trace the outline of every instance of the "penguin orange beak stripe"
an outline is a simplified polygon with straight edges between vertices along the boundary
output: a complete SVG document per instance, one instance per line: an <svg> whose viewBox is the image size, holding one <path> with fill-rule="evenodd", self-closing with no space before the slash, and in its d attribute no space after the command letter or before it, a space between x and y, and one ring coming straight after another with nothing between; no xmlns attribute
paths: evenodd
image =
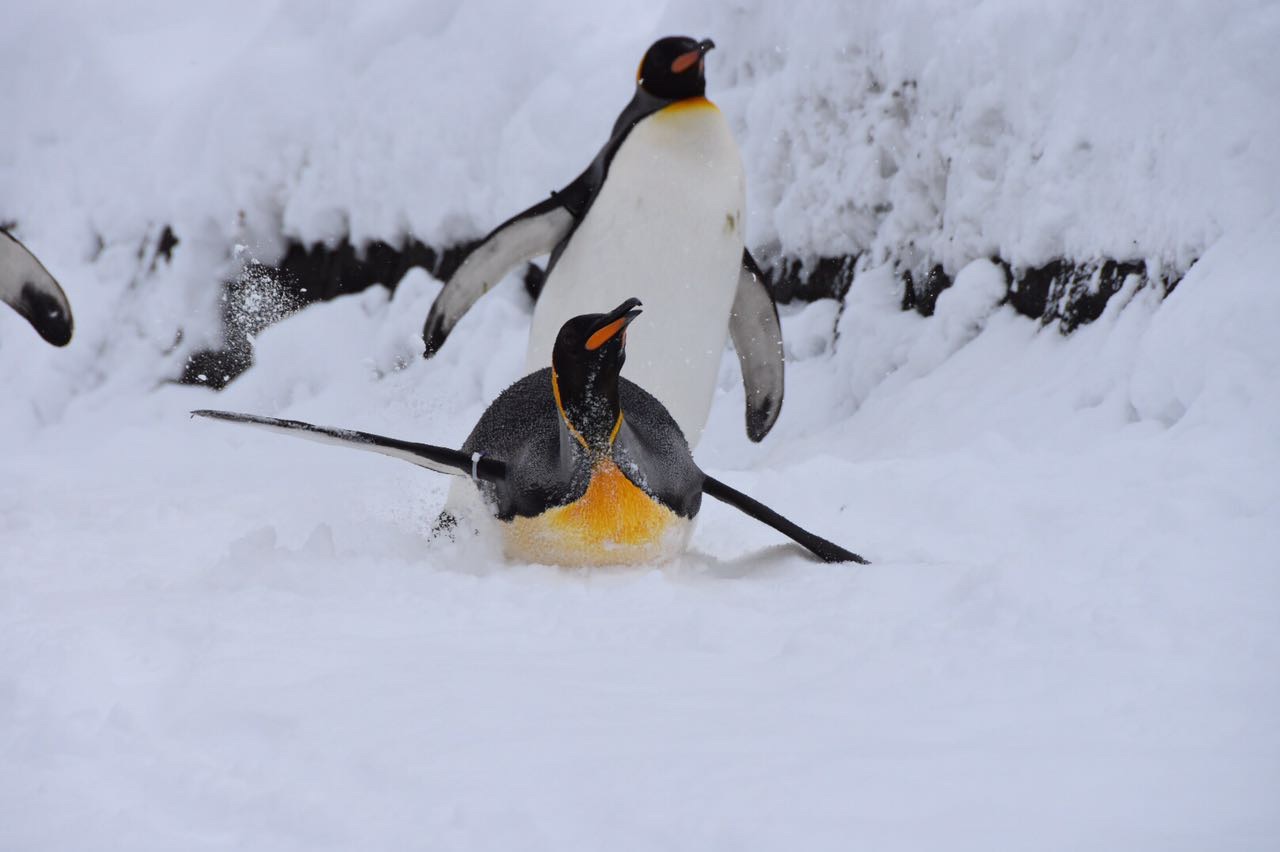
<svg viewBox="0 0 1280 852"><path fill-rule="evenodd" d="M614 321L605 326L591 335L586 342L586 348L591 351L596 350L623 329L629 320L625 317Z"/></svg>
<svg viewBox="0 0 1280 852"><path fill-rule="evenodd" d="M680 55L671 63L671 71L676 74L684 73L697 62L702 56L702 50L694 50Z"/></svg>
<svg viewBox="0 0 1280 852"><path fill-rule="evenodd" d="M603 317L601 321L606 323L591 334L585 344L585 348L589 351L597 350L621 331L641 313L640 309L641 303L638 299L630 298L613 311Z"/></svg>

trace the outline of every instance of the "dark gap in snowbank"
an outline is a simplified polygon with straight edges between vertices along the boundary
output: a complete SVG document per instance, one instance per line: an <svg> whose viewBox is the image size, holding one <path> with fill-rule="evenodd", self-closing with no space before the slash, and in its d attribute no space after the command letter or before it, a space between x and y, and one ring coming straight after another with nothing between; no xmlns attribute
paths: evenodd
<svg viewBox="0 0 1280 852"><path fill-rule="evenodd" d="M166 263L171 261L173 250L177 247L180 242L172 229L169 225L165 225L159 238L156 247L155 254L152 259L151 269L154 271L159 260L163 259Z"/></svg>
<svg viewBox="0 0 1280 852"><path fill-rule="evenodd" d="M903 282L903 296L901 305L903 310L914 310L926 317L933 315L939 295L953 283L941 265L934 265L918 283L910 270L904 270L901 274Z"/></svg>
<svg viewBox="0 0 1280 852"><path fill-rule="evenodd" d="M398 246L382 241L372 241L357 249L346 237L334 247L323 243L305 244L291 240L281 261L275 266L250 262L239 276L222 284L223 344L218 349L199 351L190 357L180 378L181 383L206 385L220 389L252 365L252 338L265 328L313 302L329 300L380 284L393 288L412 268L421 267L440 280L448 280L477 241L470 241L438 249L415 239L406 239ZM534 295L541 286L542 271L530 265L537 274L526 277L526 286Z"/></svg>
<svg viewBox="0 0 1280 852"><path fill-rule="evenodd" d="M1038 267L1016 269L1000 257L991 257L992 261L1004 269L1008 286L1006 302L1022 315L1046 324L1057 321L1061 332L1067 334L1101 316L1110 298L1122 289L1129 276L1137 276L1139 287L1157 283L1165 296L1175 288L1180 278L1167 276L1151 277L1144 259L1126 260L1103 259L1077 262L1059 258ZM935 265L918 284L909 270L901 272L904 286L902 308L931 317L940 294L953 283L941 265Z"/></svg>
<svg viewBox="0 0 1280 852"><path fill-rule="evenodd" d="M221 348L198 352L189 359L179 381L221 388L252 364L252 338L267 327L312 302L328 300L378 284L393 288L410 269L420 266L438 279L447 281L476 242L471 241L438 249L411 238L397 246L378 240L358 248L345 238L335 246L290 242L284 257L276 267L252 263L236 279L225 282L222 295L224 338ZM1024 316L1047 323L1057 320L1064 334L1098 318L1131 274L1139 277L1143 286L1150 283L1145 261L1104 259L1078 262L1058 258L1038 268L1016 269L1001 258L991 258L1005 269L1009 287L1006 301ZM829 298L842 301L855 279L858 255L809 258L761 255L762 268L775 299L781 303ZM931 316L940 295L953 281L940 264L918 278L905 268L900 274L903 285L902 308ZM545 276L542 266L527 264L523 285L533 299L540 292ZM161 236L156 254L168 259L180 240L167 226ZM1173 289L1178 280L1162 277L1158 282L1165 294Z"/></svg>
<svg viewBox="0 0 1280 852"><path fill-rule="evenodd" d="M1153 282L1145 261L1108 259L1076 263L1063 259L1057 259L1040 267L1013 271L1006 262L1000 261L1010 282L1008 302L1023 315L1046 322L1058 320L1063 333L1069 333L1079 326L1093 321L1101 316L1110 298L1121 290L1129 276L1138 276L1141 287ZM1179 279L1161 276L1156 280L1165 294L1173 290Z"/></svg>
<svg viewBox="0 0 1280 852"><path fill-rule="evenodd" d="M784 304L794 301L810 302L825 298L843 299L853 282L858 255L820 257L810 262L784 256L762 259L762 267L771 291L776 301Z"/></svg>

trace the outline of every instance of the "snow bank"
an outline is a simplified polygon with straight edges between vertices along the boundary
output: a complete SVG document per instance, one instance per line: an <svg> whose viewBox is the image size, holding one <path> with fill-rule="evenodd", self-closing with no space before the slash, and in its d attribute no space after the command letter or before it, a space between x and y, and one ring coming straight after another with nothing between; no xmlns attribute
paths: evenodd
<svg viewBox="0 0 1280 852"><path fill-rule="evenodd" d="M579 3L538 6L489 0L429 6L391 0L353 8L235 2L197 11L138 1L108 9L92 2L8 10L0 44L9 82L3 97L8 122L0 146L0 215L60 276L82 314L75 373L112 372L143 357L118 326L135 324L158 378L175 376L174 360L154 356L175 347L182 356L219 341L219 285L245 258L278 261L286 239L317 242L417 239L441 247L475 236L570 179L598 148L631 89L634 64L653 36L673 30L714 35L720 45L709 64L710 90L734 123L749 175L749 242L767 256L861 256L868 267L891 259L920 279L937 263L952 277L973 260L997 255L1018 269L1060 258L1143 260L1152 278L1177 277L1225 231L1264 218L1280 190L1280 114L1269 106L1280 77L1271 47L1280 37L1280 12L1262 0L1219 5L1142 2L1080 10L1049 2L798 4ZM123 258L150 248L166 223L179 235L174 268L134 269ZM0 318L5 344L19 334Z"/></svg>
<svg viewBox="0 0 1280 852"><path fill-rule="evenodd" d="M762 3L723 19L707 13L735 54L721 98L735 115L750 173L752 242L778 241L786 253L855 254L869 251L880 261L911 246L953 274L973 258L998 255L1018 266L1036 266L1054 258L1144 258L1185 269L1226 227L1248 225L1274 207L1280 180L1280 153L1266 141L1280 132L1280 113L1266 105L1280 78L1271 48L1280 34L1280 12L1264 3L1202 4L1131 3L1077 7L1054 3L805 3L788 8Z"/></svg>
<svg viewBox="0 0 1280 852"><path fill-rule="evenodd" d="M1167 302L1148 290L1122 294L1099 320L1067 339L995 303L1001 269L981 261L964 270L930 319L899 311L889 266L859 276L841 313L829 301L786 312L791 394L773 437L751 446L740 432L741 389L729 354L700 459L712 472L875 559L873 566L823 566L728 508L707 505L687 557L654 569L577 572L505 563L492 540L431 540L427 533L446 492L445 478L393 461L186 418L187 409L215 405L454 444L521 364L528 310L514 281L482 301L438 360L412 358L416 316L440 285L417 271L391 297L381 288L310 307L259 336L257 366L222 393L172 384L140 397L84 396L0 464L0 847L311 848L359 846L777 848L845 849L851 837L884 849L981 848L1008 837L1042 848L1270 848L1280 833L1272 802L1280 758L1272 722L1279 707L1280 593L1272 555L1280 544L1280 400L1269 368L1280 354L1274 336L1252 336L1275 250L1261 232L1215 247Z"/></svg>

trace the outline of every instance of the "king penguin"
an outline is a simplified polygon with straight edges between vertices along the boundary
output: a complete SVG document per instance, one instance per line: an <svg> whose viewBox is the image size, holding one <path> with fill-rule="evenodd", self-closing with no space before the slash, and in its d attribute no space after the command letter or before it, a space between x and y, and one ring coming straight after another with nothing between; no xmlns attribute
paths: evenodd
<svg viewBox="0 0 1280 852"><path fill-rule="evenodd" d="M526 360L527 372L546 364L560 327L584 305L610 303L639 292L662 331L638 342L632 355L632 377L642 386L652 388L695 447L708 416L725 339L732 335L746 391L746 432L753 442L762 440L776 421L783 399L783 352L777 311L758 266L744 246L745 180L741 157L724 116L705 96L705 54L714 47L713 41L670 36L653 43L640 64L634 96L616 120L610 138L589 166L569 185L498 226L473 249L436 298L424 326L425 355L431 358L466 311L516 265L550 252L545 282L535 307Z"/></svg>
<svg viewBox="0 0 1280 852"><path fill-rule="evenodd" d="M55 346L64 346L72 339L73 323L70 305L62 288L34 255L20 242L4 231L0 229L0 300L9 305L29 322L44 340Z"/></svg>
<svg viewBox="0 0 1280 852"><path fill-rule="evenodd" d="M512 559L570 566L643 563L666 560L684 551L705 493L781 531L825 561L866 563L861 557L802 528L762 504L699 470L677 422L654 395L619 375L626 356L627 328L640 313L640 301L632 297L608 313L575 316L562 325L553 346L550 365L525 376L498 396L481 417L459 451L364 433L238 413L204 410L192 414L253 425L317 440L360 448L407 460L435 471L469 477L500 531L506 555Z"/></svg>

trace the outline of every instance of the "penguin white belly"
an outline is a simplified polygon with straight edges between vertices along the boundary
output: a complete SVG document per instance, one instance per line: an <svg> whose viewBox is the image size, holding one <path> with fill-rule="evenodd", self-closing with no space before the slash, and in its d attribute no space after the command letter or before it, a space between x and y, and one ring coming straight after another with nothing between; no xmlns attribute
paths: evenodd
<svg viewBox="0 0 1280 852"><path fill-rule="evenodd" d="M742 262L746 182L738 150L720 110L703 98L676 103L638 122L614 156L602 188L553 268L535 308L526 366L529 371L548 366L556 336L565 320L586 312L601 311L634 295L642 300L646 316L645 331L628 339L624 375L658 398L674 417L692 447L697 443L710 408Z"/></svg>

